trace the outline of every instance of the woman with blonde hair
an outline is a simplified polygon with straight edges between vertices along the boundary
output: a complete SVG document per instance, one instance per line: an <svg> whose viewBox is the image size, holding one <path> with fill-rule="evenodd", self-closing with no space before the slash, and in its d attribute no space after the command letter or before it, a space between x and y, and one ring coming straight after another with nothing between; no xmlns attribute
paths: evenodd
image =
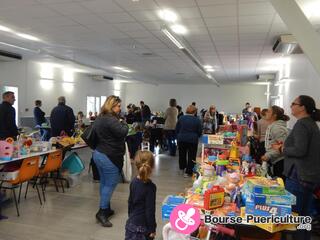
<svg viewBox="0 0 320 240"><path fill-rule="evenodd" d="M101 112L93 124L93 130L97 137L97 145L93 154L93 158L99 172L100 178L100 208L96 216L97 219L100 224L105 227L112 227L112 223L109 221L109 217L115 213L110 206L110 201L113 193L120 179L122 169L124 160L123 157L125 153L125 141L128 131L128 126L119 117L121 109L121 100L118 96L111 95L106 100L101 109Z"/></svg>
<svg viewBox="0 0 320 240"><path fill-rule="evenodd" d="M218 114L214 105L211 105L206 113L205 112L204 119L204 133L211 134L215 134L219 124L218 121Z"/></svg>

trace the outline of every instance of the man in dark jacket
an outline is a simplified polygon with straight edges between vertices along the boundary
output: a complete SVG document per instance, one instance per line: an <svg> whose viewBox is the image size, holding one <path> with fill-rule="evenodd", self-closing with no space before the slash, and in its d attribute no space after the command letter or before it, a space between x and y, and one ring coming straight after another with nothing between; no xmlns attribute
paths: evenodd
<svg viewBox="0 0 320 240"><path fill-rule="evenodd" d="M36 125L40 126L44 123L46 123L45 114L46 113L42 111L40 107L42 106L42 104L41 100L37 100L35 101L34 116Z"/></svg>
<svg viewBox="0 0 320 240"><path fill-rule="evenodd" d="M4 140L5 139L9 137L13 137L15 140L18 134L18 129L16 125L16 119L15 121L16 114L13 105L15 101L15 96L13 92L9 91L8 91L2 94L3 101L1 105L0 103L0 139Z"/></svg>
<svg viewBox="0 0 320 240"><path fill-rule="evenodd" d="M66 105L66 101L65 97L62 96L58 98L58 106L57 106L52 110L50 118L51 125L51 129L52 137L60 136L62 131L63 131L70 136L73 134L75 121L75 117L72 108Z"/></svg>
<svg viewBox="0 0 320 240"><path fill-rule="evenodd" d="M142 122L150 121L151 115L151 111L148 105L147 105L142 101L140 101L141 111Z"/></svg>

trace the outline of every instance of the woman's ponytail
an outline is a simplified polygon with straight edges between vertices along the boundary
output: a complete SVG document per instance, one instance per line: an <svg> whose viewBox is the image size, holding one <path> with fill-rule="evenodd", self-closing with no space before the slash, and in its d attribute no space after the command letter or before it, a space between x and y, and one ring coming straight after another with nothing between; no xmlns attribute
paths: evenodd
<svg viewBox="0 0 320 240"><path fill-rule="evenodd" d="M305 95L301 95L298 97L301 105L305 107L307 114L309 114L311 118L315 121L320 121L320 110L316 108L316 105L314 99L312 97Z"/></svg>

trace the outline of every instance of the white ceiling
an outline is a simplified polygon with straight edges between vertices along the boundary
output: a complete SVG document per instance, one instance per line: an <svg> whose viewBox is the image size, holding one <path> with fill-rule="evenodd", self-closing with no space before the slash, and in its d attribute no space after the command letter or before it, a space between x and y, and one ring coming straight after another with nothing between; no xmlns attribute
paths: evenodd
<svg viewBox="0 0 320 240"><path fill-rule="evenodd" d="M110 74L114 73L112 66L120 65L135 71L129 74L123 74L146 82L159 83L206 83L210 81L199 73L196 68L163 34L159 29L162 23L157 15L159 9L169 8L175 11L179 17L179 22L187 27L190 32L184 37L205 65L214 65L218 70L212 74L220 83L254 80L256 74L264 71L266 61L277 56L272 51L272 46L276 37L288 31L281 19L267 0L141 0L137 2L129 0L0 0L0 24L11 27L16 30L32 34L42 39L42 43L31 43L0 32L0 40L36 49L41 48L57 56L74 59L78 62L104 69ZM142 53L152 53L154 56L143 56Z"/></svg>

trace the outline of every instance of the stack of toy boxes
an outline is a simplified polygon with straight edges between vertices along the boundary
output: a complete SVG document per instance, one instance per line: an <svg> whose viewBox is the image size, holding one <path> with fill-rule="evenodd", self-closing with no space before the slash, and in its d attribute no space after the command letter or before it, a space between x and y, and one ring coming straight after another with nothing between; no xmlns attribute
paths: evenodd
<svg viewBox="0 0 320 240"><path fill-rule="evenodd" d="M167 220L170 219L170 215L174 208L179 205L185 203L185 198L181 196L168 195L165 199L162 204L162 218L163 220Z"/></svg>
<svg viewBox="0 0 320 240"><path fill-rule="evenodd" d="M249 214L257 216L269 216L273 215L280 216L291 215L291 205L295 205L296 200L295 196L285 190L283 184L278 183L276 180L271 180L266 178L258 177L248 179L242 190L245 200L246 214Z"/></svg>

